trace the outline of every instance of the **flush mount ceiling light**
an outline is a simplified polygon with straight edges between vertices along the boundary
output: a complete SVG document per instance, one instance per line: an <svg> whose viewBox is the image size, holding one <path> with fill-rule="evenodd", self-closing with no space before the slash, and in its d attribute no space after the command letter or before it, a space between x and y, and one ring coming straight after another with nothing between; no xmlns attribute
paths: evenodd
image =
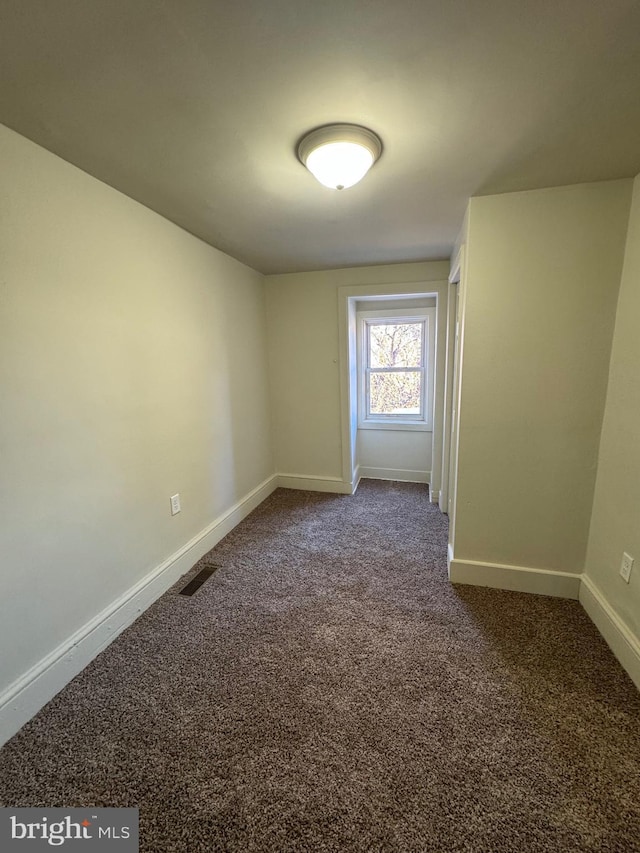
<svg viewBox="0 0 640 853"><path fill-rule="evenodd" d="M329 188L341 190L352 186L361 180L380 156L382 149L381 139L370 130L361 126L346 124L335 124L318 128L305 135L298 145L297 153L300 160L321 184Z"/></svg>

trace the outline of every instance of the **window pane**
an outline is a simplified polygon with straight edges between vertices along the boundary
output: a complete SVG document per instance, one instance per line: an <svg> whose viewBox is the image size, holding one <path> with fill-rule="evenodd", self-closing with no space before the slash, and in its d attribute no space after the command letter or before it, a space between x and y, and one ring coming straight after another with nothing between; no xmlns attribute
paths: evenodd
<svg viewBox="0 0 640 853"><path fill-rule="evenodd" d="M389 367L420 367L422 362L422 344L423 322L406 322L400 323L369 324L370 368Z"/></svg>
<svg viewBox="0 0 640 853"><path fill-rule="evenodd" d="M418 372L378 373L370 372L370 378L369 415L378 415L416 416L421 414L420 409L422 374Z"/></svg>

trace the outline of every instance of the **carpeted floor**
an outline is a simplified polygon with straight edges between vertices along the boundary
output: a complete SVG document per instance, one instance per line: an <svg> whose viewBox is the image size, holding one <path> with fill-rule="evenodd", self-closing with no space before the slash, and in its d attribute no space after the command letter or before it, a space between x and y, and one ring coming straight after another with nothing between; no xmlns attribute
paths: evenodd
<svg viewBox="0 0 640 853"><path fill-rule="evenodd" d="M429 502L425 486L364 481L355 497L278 490L196 566L190 576L210 563L221 567L191 599L178 594L188 577L167 593L61 693L0 752L0 803L17 806L140 806L142 852L211 853L215 851L369 851L501 853L583 851L640 852L640 697L577 602L449 585L446 576L446 520Z"/></svg>

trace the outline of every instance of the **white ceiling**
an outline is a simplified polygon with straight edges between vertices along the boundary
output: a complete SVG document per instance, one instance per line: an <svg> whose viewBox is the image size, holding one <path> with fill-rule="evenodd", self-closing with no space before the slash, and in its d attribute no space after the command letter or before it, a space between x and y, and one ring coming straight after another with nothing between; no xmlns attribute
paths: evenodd
<svg viewBox="0 0 640 853"><path fill-rule="evenodd" d="M268 0L0 0L0 121L249 265L268 273L448 257L469 196L629 176L640 172L640 2L631 0ZM362 183L341 193L322 188L295 158L295 144L305 131L332 121L365 124L382 136L384 155Z"/></svg>

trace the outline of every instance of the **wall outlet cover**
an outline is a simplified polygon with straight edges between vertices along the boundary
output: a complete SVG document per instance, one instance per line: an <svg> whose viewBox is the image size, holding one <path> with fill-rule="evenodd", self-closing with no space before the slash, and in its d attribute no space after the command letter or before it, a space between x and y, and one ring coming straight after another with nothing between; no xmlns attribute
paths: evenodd
<svg viewBox="0 0 640 853"><path fill-rule="evenodd" d="M180 496L178 493L170 497L171 514L175 515L181 511Z"/></svg>
<svg viewBox="0 0 640 853"><path fill-rule="evenodd" d="M631 571L633 567L634 562L634 558L625 552L623 555L622 561L620 569L620 574L627 584L630 580Z"/></svg>

